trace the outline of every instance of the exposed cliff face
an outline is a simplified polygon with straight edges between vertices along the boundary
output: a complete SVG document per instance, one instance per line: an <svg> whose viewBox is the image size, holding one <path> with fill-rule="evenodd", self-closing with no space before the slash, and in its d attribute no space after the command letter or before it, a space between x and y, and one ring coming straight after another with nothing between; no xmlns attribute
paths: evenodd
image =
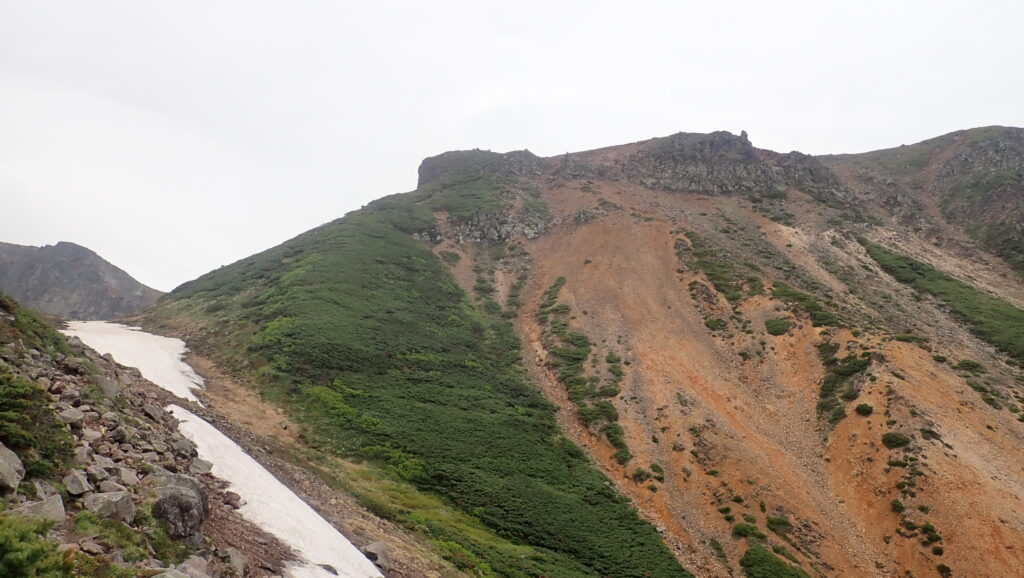
<svg viewBox="0 0 1024 578"><path fill-rule="evenodd" d="M37 247L0 243L0 288L28 307L45 313L78 320L112 319L133 313L151 305L163 294L159 291L145 286L89 249L69 242L61 242L52 246Z"/></svg>

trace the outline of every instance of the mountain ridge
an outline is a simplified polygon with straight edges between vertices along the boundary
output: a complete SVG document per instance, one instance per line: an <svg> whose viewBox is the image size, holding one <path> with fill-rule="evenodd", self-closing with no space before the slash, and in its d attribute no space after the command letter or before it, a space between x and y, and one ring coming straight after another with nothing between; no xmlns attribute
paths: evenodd
<svg viewBox="0 0 1024 578"><path fill-rule="evenodd" d="M493 467L508 474L535 466L506 451L484 461L463 443L478 438L524 443L533 427L560 432L621 496L626 497L684 566L701 575L853 575L946 575L968 569L999 575L1024 562L1011 546L1024 537L1019 448L1024 441L1022 377L1013 347L1023 336L1018 322L1024 289L1012 267L993 253L1001 246L969 230L1019 210L1017 129L960 132L955 148L917 145L914 164L885 151L842 159L754 149L745 134L686 134L542 159L529 153L449 152L423 161L418 190L374 201L359 211L179 287L142 318L147 326L183 336L209 357L285 406L314 446L330 454L366 460L478 519L504 539L551 549L544 524L573 528L574 541L588 539L595 549L553 547L592 572L626 554L614 529L561 523L562 509L525 509L514 485L494 484L510 494L481 494L472 482ZM507 564L504 549L441 523L424 531L436 543L456 542L465 552L443 556L459 568L526 576L537 570ZM997 216L968 211L947 218L940 200L956 196L958 182L982 182L991 170L1010 176L968 200L981 207L991 198L1010 205ZM534 426L500 427L490 417L506 413L538 420ZM378 502L388 518L415 528L417 516ZM422 444L442 431L453 436L434 448ZM462 461L465 470L438 462L440 452ZM548 564L574 564L555 555Z"/></svg>
<svg viewBox="0 0 1024 578"><path fill-rule="evenodd" d="M139 283L126 272L110 263L88 248L70 242L62 241L56 244L37 247L0 242L0 288L27 307L49 314L66 318L83 320L110 319L134 313L153 304L163 293Z"/></svg>

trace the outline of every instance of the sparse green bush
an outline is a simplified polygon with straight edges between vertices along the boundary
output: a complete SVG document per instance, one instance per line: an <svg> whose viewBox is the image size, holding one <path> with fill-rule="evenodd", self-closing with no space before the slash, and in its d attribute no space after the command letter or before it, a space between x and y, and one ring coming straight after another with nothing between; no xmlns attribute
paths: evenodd
<svg viewBox="0 0 1024 578"><path fill-rule="evenodd" d="M50 408L50 395L34 382L4 372L0 368L0 441L19 454L29 478L49 475L61 469L73 450L72 438Z"/></svg>
<svg viewBox="0 0 1024 578"><path fill-rule="evenodd" d="M782 318L773 318L765 320L765 325L767 333L774 336L779 336L785 334L792 327L792 323L788 319Z"/></svg>
<svg viewBox="0 0 1024 578"><path fill-rule="evenodd" d="M905 505L898 499L894 498L891 502L891 510L896 513L901 513L905 511Z"/></svg>
<svg viewBox="0 0 1024 578"><path fill-rule="evenodd" d="M861 403L856 406L855 411L858 414L862 416L870 416L873 412L873 407L869 404L865 403Z"/></svg>
<svg viewBox="0 0 1024 578"><path fill-rule="evenodd" d="M788 564L774 555L761 545L752 543L739 562L748 578L809 578L807 573L799 568Z"/></svg>
<svg viewBox="0 0 1024 578"><path fill-rule="evenodd" d="M727 328L727 323L724 319L718 318L709 318L704 323L707 328L713 331L719 331L723 330Z"/></svg>
<svg viewBox="0 0 1024 578"><path fill-rule="evenodd" d="M882 435L882 442L885 447L892 449L903 447L909 444L911 440L907 435L899 432L888 432Z"/></svg>
<svg viewBox="0 0 1024 578"><path fill-rule="evenodd" d="M57 551L57 544L44 537L53 522L7 515L0 515L0 576L62 578L71 574L71 567Z"/></svg>
<svg viewBox="0 0 1024 578"><path fill-rule="evenodd" d="M638 467L630 476L633 481L639 483L645 481L651 477L650 472L643 468Z"/></svg>
<svg viewBox="0 0 1024 578"><path fill-rule="evenodd" d="M733 537L750 537L761 540L766 537L764 533L759 530L756 526L748 523L738 523L733 526L732 533Z"/></svg>
<svg viewBox="0 0 1024 578"><path fill-rule="evenodd" d="M770 531L777 534L783 535L793 527L791 523L786 517L781 517L769 516L767 519L767 526Z"/></svg>
<svg viewBox="0 0 1024 578"><path fill-rule="evenodd" d="M985 369L983 365L973 360L967 359L963 359L954 364L954 369L965 371L976 374L985 373Z"/></svg>

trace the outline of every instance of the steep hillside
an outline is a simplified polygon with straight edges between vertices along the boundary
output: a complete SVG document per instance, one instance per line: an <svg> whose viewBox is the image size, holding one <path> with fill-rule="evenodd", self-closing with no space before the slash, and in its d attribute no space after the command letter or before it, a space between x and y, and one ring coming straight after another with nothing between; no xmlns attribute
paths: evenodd
<svg viewBox="0 0 1024 578"><path fill-rule="evenodd" d="M1019 188L1005 180L966 196L946 182L986 182L978 175L1020 165L1012 144L1018 128L960 132L956 146L915 145L907 149L934 151L918 165L895 160L890 152L824 158L756 149L745 134L686 134L546 159L527 153L453 152L423 161L417 191L388 197L275 248L183 285L145 316L150 326L176 333L231 373L255 384L267 399L284 404L317 450L364 461L414 491L435 494L478 525L472 528L426 514L408 499L355 489L376 511L430 537L462 570L479 575L679 575L678 563L700 576L852 576L1011 575L1024 561L1024 458L1024 377L1020 372L1024 339L1024 286L1012 269L1015 242L994 242L977 232L1022 210ZM997 217L983 211L989 202L1001 207ZM651 525L640 524L620 495ZM879 187L900 189L890 202Z"/></svg>
<svg viewBox="0 0 1024 578"><path fill-rule="evenodd" d="M947 241L957 242L964 234L980 243L989 251L1003 258L1020 274L1024 274L1024 163L1024 129L1008 127L987 127L951 133L912 145L861 154L821 157L824 163L843 175L862 191L865 202L875 207L878 212L920 233L922 237L940 246Z"/></svg>
<svg viewBox="0 0 1024 578"><path fill-rule="evenodd" d="M33 247L0 242L0 288L28 307L51 315L80 320L111 319L134 313L155 303L162 293L142 284L89 249L64 241L52 246Z"/></svg>

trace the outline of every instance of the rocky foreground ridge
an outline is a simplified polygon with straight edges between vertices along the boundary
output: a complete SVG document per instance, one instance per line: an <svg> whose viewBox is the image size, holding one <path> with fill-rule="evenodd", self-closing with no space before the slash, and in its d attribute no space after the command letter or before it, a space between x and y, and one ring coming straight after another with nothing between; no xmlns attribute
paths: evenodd
<svg viewBox="0 0 1024 578"><path fill-rule="evenodd" d="M224 489L226 484L209 474L212 465L196 457L195 445L177 431L177 420L162 409L167 403L189 405L142 378L137 369L124 367L73 340L67 341L6 298L0 296L0 423L0 487L7 510L0 514L0 525L17 523L13 519L47 521L32 532L42 532L41 551L56 550L37 567L12 570L16 572L40 571L40 575L119 576L149 576L205 578L279 575L290 552L273 538L236 515L240 497ZM18 548L7 541L6 548Z"/></svg>
<svg viewBox="0 0 1024 578"><path fill-rule="evenodd" d="M84 320L113 319L136 312L155 303L163 293L144 285L91 250L73 243L65 242L40 247L26 246L0 242L0 289L16 299L25 306L35 310L69 319Z"/></svg>

